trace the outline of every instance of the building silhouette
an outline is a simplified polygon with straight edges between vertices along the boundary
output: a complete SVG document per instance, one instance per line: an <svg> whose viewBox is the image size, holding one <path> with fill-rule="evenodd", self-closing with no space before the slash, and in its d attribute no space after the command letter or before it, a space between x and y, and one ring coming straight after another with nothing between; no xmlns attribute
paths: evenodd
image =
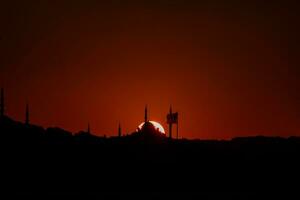
<svg viewBox="0 0 300 200"><path fill-rule="evenodd" d="M148 107L146 104L144 114L144 122L142 126L143 127L138 128L138 132L139 132L144 135L152 136L157 135L161 135L162 133L158 130L160 129L156 128L154 124L149 120L148 113Z"/></svg>

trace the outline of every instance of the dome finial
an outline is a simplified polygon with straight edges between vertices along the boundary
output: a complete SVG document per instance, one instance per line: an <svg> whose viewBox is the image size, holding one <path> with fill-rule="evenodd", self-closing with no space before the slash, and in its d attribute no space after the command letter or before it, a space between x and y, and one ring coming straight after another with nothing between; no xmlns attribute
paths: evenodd
<svg viewBox="0 0 300 200"><path fill-rule="evenodd" d="M148 122L148 107L146 103L145 110L145 123Z"/></svg>

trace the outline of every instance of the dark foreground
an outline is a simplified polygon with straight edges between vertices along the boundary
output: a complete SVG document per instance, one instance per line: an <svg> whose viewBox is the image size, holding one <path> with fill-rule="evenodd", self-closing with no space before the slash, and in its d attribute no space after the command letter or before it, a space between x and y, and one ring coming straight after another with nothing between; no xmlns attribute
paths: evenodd
<svg viewBox="0 0 300 200"><path fill-rule="evenodd" d="M293 137L288 139L259 137L247 138L237 138L230 141L203 141L171 140L159 136L147 137L136 135L119 138L98 138L83 132L74 136L60 129L49 129L45 130L39 127L27 126L20 124L8 119L2 119L0 124L1 142L1 190L13 195L22 194L39 194L44 195L67 194L98 194L115 195L134 194L135 197L150 197L163 194L167 196L182 197L198 193L211 196L223 194L240 194L248 196L263 193L267 195L286 194L296 193L299 189L300 173L300 138Z"/></svg>

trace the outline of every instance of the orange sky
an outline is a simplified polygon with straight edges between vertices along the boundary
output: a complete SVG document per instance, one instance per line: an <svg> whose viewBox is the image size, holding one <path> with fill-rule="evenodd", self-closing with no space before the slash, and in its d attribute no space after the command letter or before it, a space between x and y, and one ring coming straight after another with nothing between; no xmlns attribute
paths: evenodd
<svg viewBox="0 0 300 200"><path fill-rule="evenodd" d="M148 104L150 119L160 122L167 129L165 121L170 104L179 112L180 133L183 138L227 139L231 137L253 135L300 135L300 97L299 66L297 40L299 43L299 18L294 5L287 1L270 4L264 4L259 1L250 3L223 3L216 1L209 3L198 3L194 1L179 1L145 1L121 3L116 1L108 3L74 1L30 3L30 1L17 4L6 2L1 9L0 20L3 30L0 34L0 83L6 89L7 107L8 114L19 120L23 120L26 100L30 102L31 110L31 122L45 126L58 126L75 132L86 128L89 121L92 131L100 135L117 135L118 121L122 122L123 131L130 133L143 121L144 104Z"/></svg>

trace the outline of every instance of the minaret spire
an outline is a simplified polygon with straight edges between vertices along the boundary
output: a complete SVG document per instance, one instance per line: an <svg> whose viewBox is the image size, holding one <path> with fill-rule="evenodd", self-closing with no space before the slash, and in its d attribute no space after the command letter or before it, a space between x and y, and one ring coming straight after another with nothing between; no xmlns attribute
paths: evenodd
<svg viewBox="0 0 300 200"><path fill-rule="evenodd" d="M29 125L30 121L29 120L29 113L30 115L29 110L29 105L27 102L26 107L26 112L25 116L26 114L25 119L25 124L28 125Z"/></svg>
<svg viewBox="0 0 300 200"><path fill-rule="evenodd" d="M89 135L90 133L90 123L88 123L87 132Z"/></svg>
<svg viewBox="0 0 300 200"><path fill-rule="evenodd" d="M146 104L145 109L145 123L148 122L148 109Z"/></svg>
<svg viewBox="0 0 300 200"><path fill-rule="evenodd" d="M172 138L172 122L173 124L172 119L172 114L173 116L172 109L172 104L170 107L170 112L169 110L170 114L169 112L170 119L169 128L169 138Z"/></svg>
<svg viewBox="0 0 300 200"><path fill-rule="evenodd" d="M4 106L5 108L4 103L4 90L5 89L1 88L1 92L0 103L0 117L3 117L4 115Z"/></svg>
<svg viewBox="0 0 300 200"><path fill-rule="evenodd" d="M121 123L119 123L118 132L118 136L121 137L122 133L121 127Z"/></svg>

